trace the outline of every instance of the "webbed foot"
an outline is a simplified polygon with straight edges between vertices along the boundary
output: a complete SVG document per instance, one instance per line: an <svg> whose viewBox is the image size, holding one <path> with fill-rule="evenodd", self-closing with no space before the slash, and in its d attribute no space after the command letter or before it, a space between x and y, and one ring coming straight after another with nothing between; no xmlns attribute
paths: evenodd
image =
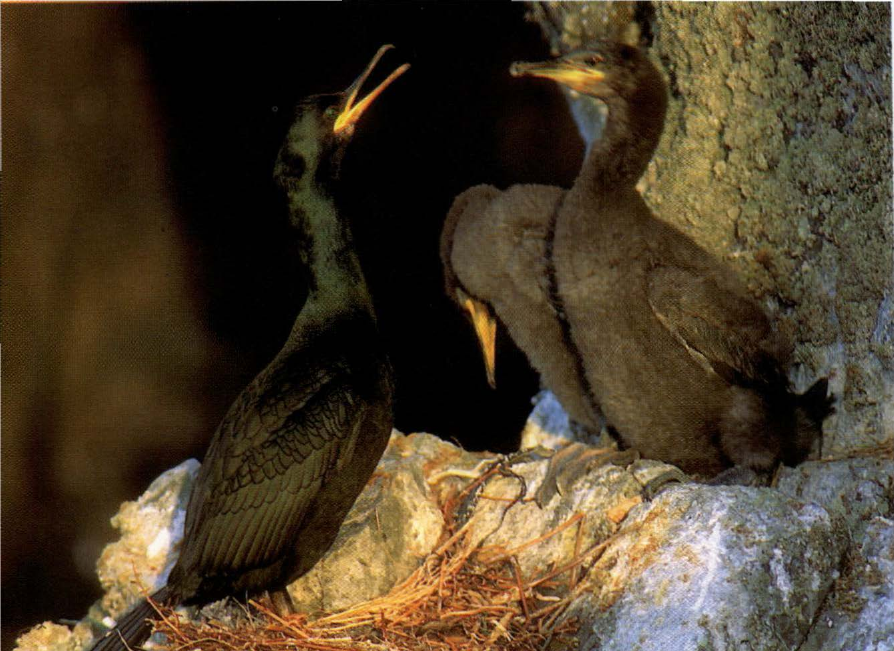
<svg viewBox="0 0 894 651"><path fill-rule="evenodd" d="M722 471L704 483L710 486L748 486L752 487L769 486L771 481L772 474L758 472L746 466L733 466Z"/></svg>
<svg viewBox="0 0 894 651"><path fill-rule="evenodd" d="M639 453L634 450L619 451L613 448L596 448L580 443L572 442L553 454L549 461L546 474L535 494L535 501L541 508L550 501L555 494L565 495L574 483L595 469L609 463L626 466L639 458Z"/></svg>
<svg viewBox="0 0 894 651"><path fill-rule="evenodd" d="M642 493L644 501L651 501L659 494L671 484L677 483L682 484L690 483L694 480L677 467L672 468L650 479L643 484Z"/></svg>

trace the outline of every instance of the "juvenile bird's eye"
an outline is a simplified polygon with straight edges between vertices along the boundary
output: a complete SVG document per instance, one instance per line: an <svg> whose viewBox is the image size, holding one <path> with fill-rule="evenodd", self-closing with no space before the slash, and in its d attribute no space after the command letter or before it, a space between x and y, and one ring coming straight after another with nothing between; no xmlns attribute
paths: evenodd
<svg viewBox="0 0 894 651"><path fill-rule="evenodd" d="M325 116L328 118L333 119L337 117L339 113L338 108L331 106L325 110Z"/></svg>

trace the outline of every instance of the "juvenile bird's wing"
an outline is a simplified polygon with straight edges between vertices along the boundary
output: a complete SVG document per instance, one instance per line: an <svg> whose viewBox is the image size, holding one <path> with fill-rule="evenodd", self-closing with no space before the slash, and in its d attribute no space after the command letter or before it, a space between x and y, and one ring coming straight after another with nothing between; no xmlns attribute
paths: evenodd
<svg viewBox="0 0 894 651"><path fill-rule="evenodd" d="M178 565L207 577L269 565L281 558L296 541L294 534L327 474L335 469L341 453L355 444L363 406L357 401L351 385L349 369L345 360L320 360L304 350L286 364L273 368L250 384L232 406L209 447L188 511L183 548Z"/></svg>
<svg viewBox="0 0 894 651"><path fill-rule="evenodd" d="M784 338L773 331L764 312L744 291L718 278L675 266L656 266L649 273L648 297L651 308L658 319L664 326L707 371L716 373L730 383L749 385L781 382L784 376L780 366L789 353Z"/></svg>

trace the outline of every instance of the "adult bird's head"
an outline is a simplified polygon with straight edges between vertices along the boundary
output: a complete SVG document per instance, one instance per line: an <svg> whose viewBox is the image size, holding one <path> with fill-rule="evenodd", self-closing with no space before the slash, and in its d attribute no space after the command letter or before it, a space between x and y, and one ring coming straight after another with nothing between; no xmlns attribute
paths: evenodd
<svg viewBox="0 0 894 651"><path fill-rule="evenodd" d="M310 96L299 102L295 110L293 121L284 143L279 152L274 170L274 178L288 193L299 192L310 187L317 189L326 188L329 182L338 177L340 164L345 147L350 140L359 119L386 88L409 68L409 64L403 64L395 70L371 92L360 98L361 88L384 53L394 46L384 44L354 82L343 92Z"/></svg>
<svg viewBox="0 0 894 651"><path fill-rule="evenodd" d="M657 70L640 48L613 41L600 41L585 51L578 51L557 59L543 62L515 62L510 69L512 76L532 76L550 79L579 93L597 98L609 104L617 98L630 102L644 92L656 87L663 91L663 81Z"/></svg>

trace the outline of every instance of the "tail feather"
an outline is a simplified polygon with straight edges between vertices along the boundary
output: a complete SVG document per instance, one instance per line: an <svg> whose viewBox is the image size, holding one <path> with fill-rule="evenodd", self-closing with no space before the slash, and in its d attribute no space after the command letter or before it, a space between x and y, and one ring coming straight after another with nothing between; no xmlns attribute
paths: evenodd
<svg viewBox="0 0 894 651"><path fill-rule="evenodd" d="M144 599L139 602L129 611L119 619L116 627L110 630L94 644L91 651L127 651L141 646L151 634L154 620L158 619L158 614L153 606L148 600ZM157 603L167 604L169 597L169 589L166 586L152 595L151 599Z"/></svg>
<svg viewBox="0 0 894 651"><path fill-rule="evenodd" d="M823 378L814 383L805 393L795 396L796 433L784 460L787 465L796 465L806 458L818 439L819 449L822 450L822 425L825 418L834 412L834 395L830 395L828 391L828 378Z"/></svg>
<svg viewBox="0 0 894 651"><path fill-rule="evenodd" d="M803 394L797 397L797 409L811 420L820 425L827 416L834 412L834 396L828 393L828 378L822 378L816 382Z"/></svg>

